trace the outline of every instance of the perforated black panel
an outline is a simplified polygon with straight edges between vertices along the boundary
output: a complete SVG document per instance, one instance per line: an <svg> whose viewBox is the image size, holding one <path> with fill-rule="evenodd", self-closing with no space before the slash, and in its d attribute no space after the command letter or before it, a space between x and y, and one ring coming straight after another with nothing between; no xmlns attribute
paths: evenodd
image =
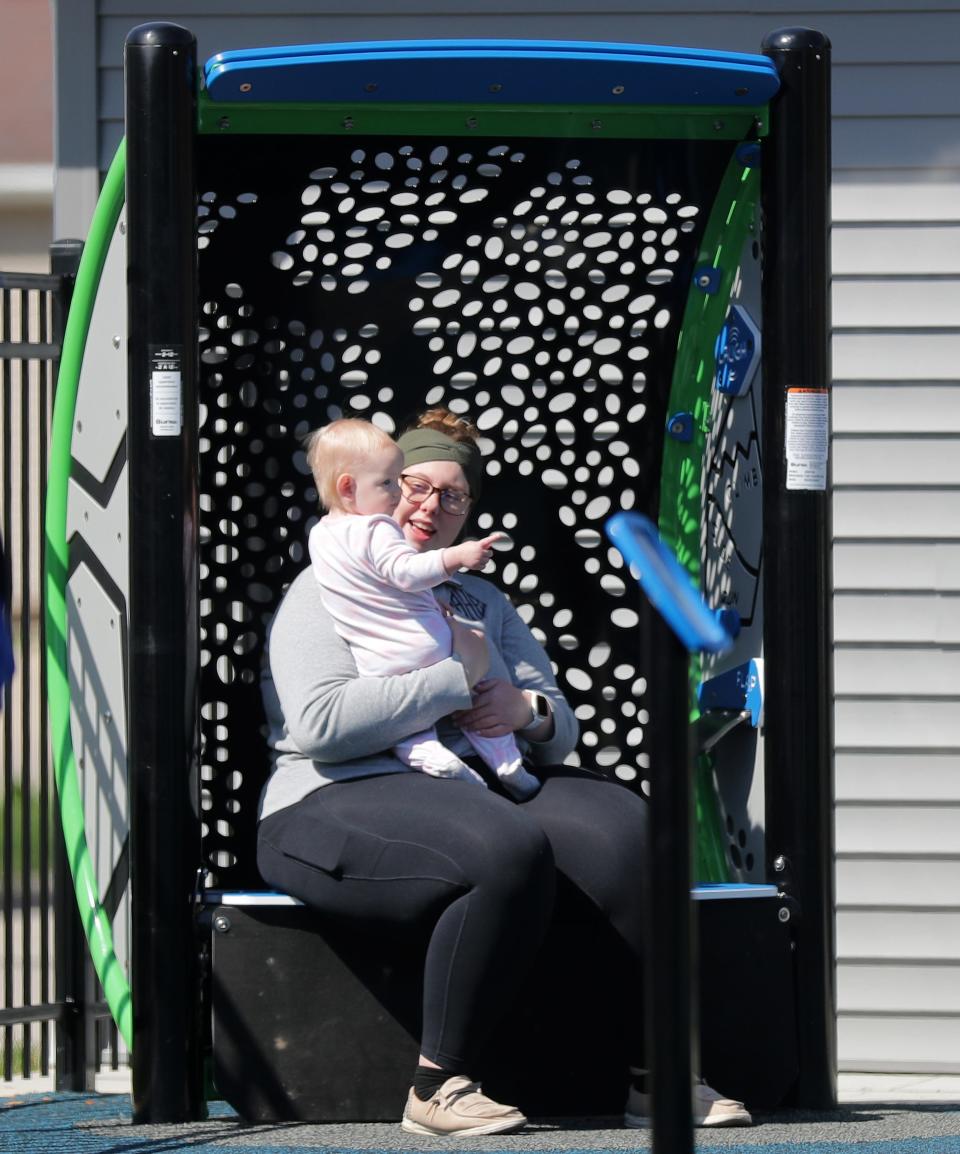
<svg viewBox="0 0 960 1154"><path fill-rule="evenodd" d="M317 504L301 445L307 431L341 415L365 415L392 432L401 432L406 417L428 404L444 404L476 421L482 432L487 479L476 527L505 529L513 540L489 570L557 662L560 682L582 722L578 759L639 788L649 754L643 738L645 672L636 668L637 589L601 536L604 518L621 507L657 514L662 435L679 328L702 231L731 145L716 143L309 138L202 139L200 221L202 414L203 797L207 864L221 885L255 882L252 848L257 796L268 769L258 678L263 630L286 585L306 563L305 537Z"/></svg>

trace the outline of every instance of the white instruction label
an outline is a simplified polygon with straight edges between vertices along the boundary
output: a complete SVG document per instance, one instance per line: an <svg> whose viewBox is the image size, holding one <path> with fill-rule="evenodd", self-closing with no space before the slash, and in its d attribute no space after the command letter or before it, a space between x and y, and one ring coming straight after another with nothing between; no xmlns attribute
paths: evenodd
<svg viewBox="0 0 960 1154"><path fill-rule="evenodd" d="M150 362L150 395L151 431L154 436L160 437L179 436L182 430L183 410L181 360L180 346L150 346L149 348Z"/></svg>
<svg viewBox="0 0 960 1154"><path fill-rule="evenodd" d="M825 490L827 486L827 468L829 445L829 390L825 388L788 388L786 400L786 489L791 490Z"/></svg>
<svg viewBox="0 0 960 1154"><path fill-rule="evenodd" d="M178 436L181 430L182 395L181 376L180 372L155 372L151 374L151 423L152 433L156 436Z"/></svg>

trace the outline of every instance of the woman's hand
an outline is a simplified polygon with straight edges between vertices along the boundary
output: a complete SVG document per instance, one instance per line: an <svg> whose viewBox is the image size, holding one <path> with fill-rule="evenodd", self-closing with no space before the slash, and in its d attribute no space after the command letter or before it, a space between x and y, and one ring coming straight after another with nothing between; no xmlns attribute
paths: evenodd
<svg viewBox="0 0 960 1154"><path fill-rule="evenodd" d="M497 678L488 678L477 683L474 688L473 703L470 709L453 714L453 719L458 726L485 737L499 737L516 731L528 725L531 714L530 700L524 692L505 679Z"/></svg>
<svg viewBox="0 0 960 1154"><path fill-rule="evenodd" d="M462 662L469 687L474 689L489 669L490 658L486 637L481 630L469 627L452 616L447 616L448 624L451 630L454 650Z"/></svg>

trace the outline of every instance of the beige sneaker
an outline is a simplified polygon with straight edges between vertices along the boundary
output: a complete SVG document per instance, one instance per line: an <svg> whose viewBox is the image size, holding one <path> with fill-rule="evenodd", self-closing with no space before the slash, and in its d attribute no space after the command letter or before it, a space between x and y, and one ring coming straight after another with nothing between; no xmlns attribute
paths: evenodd
<svg viewBox="0 0 960 1154"><path fill-rule="evenodd" d="M462 1075L455 1075L445 1081L429 1100L423 1102L410 1089L401 1124L403 1131L422 1135L459 1136L492 1134L517 1130L526 1124L527 1118L515 1108L497 1103L482 1093L479 1084Z"/></svg>
<svg viewBox="0 0 960 1154"><path fill-rule="evenodd" d="M727 1127L752 1125L752 1117L742 1102L725 1098L702 1081L698 1081L693 1087L693 1125L697 1127ZM651 1124L651 1112L650 1095L642 1093L631 1087L628 1096L624 1117L625 1126L631 1128L648 1128Z"/></svg>

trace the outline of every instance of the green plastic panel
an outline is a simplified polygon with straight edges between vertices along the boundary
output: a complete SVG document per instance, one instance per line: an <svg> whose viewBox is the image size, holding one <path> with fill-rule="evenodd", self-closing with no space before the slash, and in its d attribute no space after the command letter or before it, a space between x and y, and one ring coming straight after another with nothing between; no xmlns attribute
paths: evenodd
<svg viewBox="0 0 960 1154"><path fill-rule="evenodd" d="M565 138L676 139L684 140L717 139L741 140L751 135L764 135L767 128L767 109L687 106L667 108L640 106L612 109L608 106L555 107L524 105L492 108L467 105L412 105L368 106L344 104L302 104L214 103L201 92L198 104L198 129L201 134L219 134L414 135L458 136L474 132L479 136Z"/></svg>

